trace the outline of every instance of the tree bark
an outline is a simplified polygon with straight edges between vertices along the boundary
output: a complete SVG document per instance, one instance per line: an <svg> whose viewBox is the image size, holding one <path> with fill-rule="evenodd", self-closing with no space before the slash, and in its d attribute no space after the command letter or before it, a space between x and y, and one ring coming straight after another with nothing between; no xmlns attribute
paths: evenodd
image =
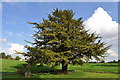
<svg viewBox="0 0 120 80"><path fill-rule="evenodd" d="M67 73L68 64L65 64L64 60L62 63L62 72Z"/></svg>

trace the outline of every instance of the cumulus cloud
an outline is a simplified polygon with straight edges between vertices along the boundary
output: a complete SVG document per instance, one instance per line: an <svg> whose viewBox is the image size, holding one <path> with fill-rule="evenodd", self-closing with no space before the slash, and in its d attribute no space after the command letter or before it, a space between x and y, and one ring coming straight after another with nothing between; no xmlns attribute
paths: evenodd
<svg viewBox="0 0 120 80"><path fill-rule="evenodd" d="M11 43L9 44L10 48L8 50L9 54L14 54L16 52L14 51L23 52L24 50L24 46L17 43Z"/></svg>
<svg viewBox="0 0 120 80"><path fill-rule="evenodd" d="M112 44L111 50L110 48L107 52L108 57L106 57L110 59L108 60L112 59L110 60L115 59L118 57L118 51L117 53L118 49L118 44L117 46L118 42L118 24L117 22L112 20L112 17L107 13L108 12L103 9L104 8L98 7L94 12L91 17L86 20L83 24L84 24L86 29L90 31L88 32L96 32L96 33L101 35L103 39L103 41L104 41L109 44Z"/></svg>
<svg viewBox="0 0 120 80"><path fill-rule="evenodd" d="M118 34L118 23L117 22L112 20L112 17L107 13L108 12L103 9L104 8L99 7L99 8L95 10L94 14L87 20L84 22L84 24L86 28L87 30L88 28L91 32L95 32L96 30L96 33L100 34L100 35L105 37L103 38L110 38L108 39L112 38L113 40L113 36L115 38L117 38Z"/></svg>
<svg viewBox="0 0 120 80"><path fill-rule="evenodd" d="M0 42L3 42L8 41L6 39L2 38L0 38Z"/></svg>
<svg viewBox="0 0 120 80"><path fill-rule="evenodd" d="M6 52L5 53L12 56L13 57L19 56L20 57L23 59L25 58L23 55L19 54L15 54L15 51L22 52L24 52L24 46L17 43L7 43L7 46L9 46L9 48L7 48L2 52Z"/></svg>
<svg viewBox="0 0 120 80"><path fill-rule="evenodd" d="M21 57L23 59L26 58L22 55L21 54L15 54L15 51L18 51L18 52L24 52L25 50L24 46L18 43L10 43L10 42L6 41L3 43L3 46L0 46L0 52L5 52L7 55L10 55L14 58L17 56ZM6 40L6 39L5 39Z"/></svg>

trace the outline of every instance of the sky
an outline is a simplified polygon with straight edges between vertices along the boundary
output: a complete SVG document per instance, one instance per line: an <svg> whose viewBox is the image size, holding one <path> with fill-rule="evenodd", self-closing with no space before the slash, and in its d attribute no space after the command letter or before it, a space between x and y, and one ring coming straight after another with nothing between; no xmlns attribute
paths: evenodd
<svg viewBox="0 0 120 80"><path fill-rule="evenodd" d="M83 25L84 25L86 30L90 30L90 32L92 32L96 31L96 33L101 35L103 37L103 41L104 41L108 44L106 45L111 45L112 43L112 46L108 51L106 55L109 56L105 58L105 61L117 60L118 56L118 3L116 2L2 2L2 6L0 6L0 10L2 13L2 37L0 37L0 44L2 44L2 48L0 48L0 52L4 52L13 56L14 57L18 55L14 54L14 50L19 51L25 51L24 46L29 43L26 43L25 40L30 41L32 41L32 34L34 34L34 29L31 27L35 27L33 25L26 23L29 22L38 22L38 23L42 22L42 18L43 18L47 19L47 15L52 13L51 12L56 8L61 9L68 9L73 10L75 14L74 18L77 18L75 19L82 17L84 22ZM19 55L22 57L24 56Z"/></svg>

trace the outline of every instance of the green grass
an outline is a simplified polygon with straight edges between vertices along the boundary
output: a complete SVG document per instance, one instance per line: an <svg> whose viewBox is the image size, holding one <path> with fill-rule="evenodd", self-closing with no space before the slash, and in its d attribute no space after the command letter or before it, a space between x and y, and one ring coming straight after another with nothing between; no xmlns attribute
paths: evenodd
<svg viewBox="0 0 120 80"><path fill-rule="evenodd" d="M64 74L59 75L47 74L39 74L39 75L37 74L33 74L34 78L36 75L36 77L43 78L118 78L118 75L110 73L105 74L99 73L83 72L72 72L74 73L63 75Z"/></svg>
<svg viewBox="0 0 120 80"><path fill-rule="evenodd" d="M68 69L72 70L76 69L74 70L88 71L92 72L90 71L95 72L118 72L118 63L87 63L83 64L83 66L75 65L76 66L69 65L69 68Z"/></svg>
<svg viewBox="0 0 120 80"><path fill-rule="evenodd" d="M2 59L2 72L16 72L16 70L15 66L21 65L22 64L26 62L16 60L12 60ZM1 60L1 59L0 58L0 60Z"/></svg>
<svg viewBox="0 0 120 80"><path fill-rule="evenodd" d="M55 74L46 72L44 73L38 73L36 74L32 72L36 72L45 71L56 70L61 70L61 65L59 66L57 66L53 68L51 68L47 66L41 66L39 67L35 66L31 68L32 75L31 78L118 78L118 74L112 73L99 73L100 72L118 72L118 64L116 63L87 63L83 64L83 66L75 65L74 66L70 65L69 64L68 70L72 70L74 71L69 71L68 74ZM18 68L22 68L24 73L25 71L26 73L26 70L22 64L26 64L25 63L24 61L10 60L2 59L2 72L7 75L3 75L2 77L5 78L24 78L24 74L20 75L13 75L16 73L17 69ZM10 73L9 75L5 73ZM99 72L97 73L95 72Z"/></svg>
<svg viewBox="0 0 120 80"><path fill-rule="evenodd" d="M104 74L100 73L86 72L81 72L77 71L79 72L75 72L64 75L65 74L53 75L55 74L43 73L35 74L33 73L31 77L32 78L118 78L118 75L116 74L109 73L105 74L107 73ZM3 76L3 78L25 78L24 75L6 75L8 76ZM119 76L120 76L120 75L119 74Z"/></svg>

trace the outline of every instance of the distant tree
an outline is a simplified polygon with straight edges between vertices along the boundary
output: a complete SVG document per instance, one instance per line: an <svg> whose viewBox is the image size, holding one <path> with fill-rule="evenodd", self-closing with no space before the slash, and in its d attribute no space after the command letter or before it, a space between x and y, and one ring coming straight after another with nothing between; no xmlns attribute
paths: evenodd
<svg viewBox="0 0 120 80"><path fill-rule="evenodd" d="M111 61L114 63L117 63L117 61L115 60Z"/></svg>
<svg viewBox="0 0 120 80"><path fill-rule="evenodd" d="M101 36L97 35L95 34L97 33L90 33L86 30L85 29L83 23L82 18L75 19L74 16L74 14L72 10L60 10L56 9L52 12L53 13L48 15L48 19L43 19L43 23L31 23L29 24L34 24L37 30L33 36L33 38L35 42L29 42L34 46L25 46L27 50L27 52L16 52L19 54L23 54L23 55L28 57L28 58L27 62L31 64L43 63L48 65L51 66L55 66L61 64L62 64L62 71L65 72L67 71L68 65L69 64L73 64L73 65L77 64L82 65L83 63L83 61L88 61L94 58L97 60L101 60L102 57L106 57L104 56L103 56L110 47L111 46L106 46L106 44L105 42L101 42Z"/></svg>
<svg viewBox="0 0 120 80"><path fill-rule="evenodd" d="M109 63L117 63L117 61L115 60L111 61L107 62Z"/></svg>
<svg viewBox="0 0 120 80"><path fill-rule="evenodd" d="M13 59L11 55L7 55L3 52L0 53L0 58L7 59L15 60L14 59L14 57Z"/></svg>
<svg viewBox="0 0 120 80"><path fill-rule="evenodd" d="M95 61L93 62L88 62L91 63L98 63Z"/></svg>
<svg viewBox="0 0 120 80"><path fill-rule="evenodd" d="M16 60L11 56L10 60L11 59L12 60Z"/></svg>
<svg viewBox="0 0 120 80"><path fill-rule="evenodd" d="M105 63L105 61L101 61L98 63Z"/></svg>
<svg viewBox="0 0 120 80"><path fill-rule="evenodd" d="M20 60L21 59L18 55L17 57L16 55L15 60Z"/></svg>
<svg viewBox="0 0 120 80"><path fill-rule="evenodd" d="M0 57L5 59L6 57L6 55L3 51L1 54L0 52Z"/></svg>
<svg viewBox="0 0 120 80"><path fill-rule="evenodd" d="M120 59L118 61L120 64Z"/></svg>
<svg viewBox="0 0 120 80"><path fill-rule="evenodd" d="M6 59L12 59L12 56L10 55L6 55Z"/></svg>

